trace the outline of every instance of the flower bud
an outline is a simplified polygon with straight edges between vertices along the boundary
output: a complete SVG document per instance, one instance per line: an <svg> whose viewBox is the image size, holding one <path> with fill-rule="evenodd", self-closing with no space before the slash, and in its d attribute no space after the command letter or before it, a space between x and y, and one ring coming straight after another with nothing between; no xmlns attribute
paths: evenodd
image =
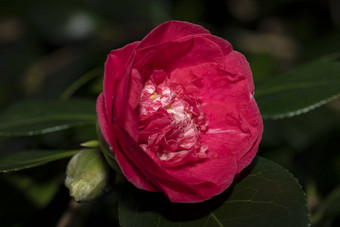
<svg viewBox="0 0 340 227"><path fill-rule="evenodd" d="M71 196L78 202L82 202L89 201L97 197L102 193L106 186L108 181L109 175L108 168L107 164L100 151L95 149L85 149L87 150L82 150L72 157L68 164L66 172L65 186L69 189Z"/></svg>

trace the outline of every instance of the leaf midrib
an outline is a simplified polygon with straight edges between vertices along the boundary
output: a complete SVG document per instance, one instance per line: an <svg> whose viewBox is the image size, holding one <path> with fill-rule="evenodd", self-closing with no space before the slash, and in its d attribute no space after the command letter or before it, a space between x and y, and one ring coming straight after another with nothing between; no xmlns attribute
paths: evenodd
<svg viewBox="0 0 340 227"><path fill-rule="evenodd" d="M268 88L263 89L259 88L257 88L256 93L256 97L273 93L285 91L293 89L304 88L311 88L320 87L337 84L336 81L316 81L314 82L308 82L283 85L276 86L272 86Z"/></svg>
<svg viewBox="0 0 340 227"><path fill-rule="evenodd" d="M220 227L224 227L224 226L215 215L213 212L210 212L210 215L216 222Z"/></svg>
<svg viewBox="0 0 340 227"><path fill-rule="evenodd" d="M15 163L24 164L28 164L34 162L43 162L47 160L51 160L57 158L63 157L67 157L74 153L75 153L75 151L71 151L69 152L64 152L51 154L50 156L40 157L34 158L27 160L18 160L12 159L17 162ZM1 167L1 163L0 165Z"/></svg>
<svg viewBox="0 0 340 227"><path fill-rule="evenodd" d="M25 125L30 125L36 123L43 123L48 122L52 120L75 120L79 121L84 120L92 121L95 120L96 117L97 116L88 114L84 115L73 114L70 114L66 115L51 115L44 117L35 117L19 120L15 122L5 123L0 123L0 129L4 129L12 127L22 126Z"/></svg>
<svg viewBox="0 0 340 227"><path fill-rule="evenodd" d="M60 151L60 153L56 152L55 153L50 155L51 156L45 156L45 157L27 160L23 160L22 162L19 162L19 160L11 160L14 161L18 164L17 167L11 167L11 165L10 165L6 167L6 164L2 166L0 162L0 173L4 173L8 172L15 171L23 169L30 168L46 163L69 157L73 155L78 151L74 150L71 150L69 151Z"/></svg>

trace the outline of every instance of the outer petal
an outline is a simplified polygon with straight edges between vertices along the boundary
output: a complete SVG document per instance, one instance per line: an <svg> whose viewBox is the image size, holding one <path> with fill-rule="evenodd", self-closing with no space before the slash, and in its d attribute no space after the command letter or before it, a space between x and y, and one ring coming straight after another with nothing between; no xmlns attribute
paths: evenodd
<svg viewBox="0 0 340 227"><path fill-rule="evenodd" d="M128 102L134 110L136 108L139 103L142 89L143 89L143 82L140 74L138 70L134 68L133 68L131 72L130 79L129 87L128 92L129 90L128 98Z"/></svg>
<svg viewBox="0 0 340 227"><path fill-rule="evenodd" d="M232 73L245 78L247 78L249 90L253 96L254 94L254 86L252 73L249 64L246 59L245 56L240 53L236 51L232 51L226 56L225 61L225 70Z"/></svg>
<svg viewBox="0 0 340 227"><path fill-rule="evenodd" d="M203 85L200 90L205 114L207 115L210 123L208 133L212 133L212 141L220 137L221 137L221 142L215 144L230 145L229 149L225 149L233 152L237 155L238 165L238 172L248 165L256 154L263 130L263 125L261 117L252 92L249 87L249 81L241 74L237 73L233 75L223 71L217 74L221 76L207 79L207 77L202 80ZM230 130L234 130L234 133L230 133ZM212 132L217 132L214 136ZM225 141L226 137L230 141ZM222 111L220 116L218 113Z"/></svg>
<svg viewBox="0 0 340 227"><path fill-rule="evenodd" d="M228 104L214 103L208 103L210 104L205 104L202 108L209 120L215 122L207 127L209 127L207 131L201 135L201 142L207 144L209 148L208 152L216 152L219 158L222 158L227 155L233 154L238 158L239 154L247 152L252 147L254 139L256 139L257 135L257 131L252 128L248 128L249 125L246 119L233 111L232 109L228 108Z"/></svg>
<svg viewBox="0 0 340 227"><path fill-rule="evenodd" d="M109 54L105 64L104 81L103 91L106 110L107 122L111 124L113 113L113 103L118 106L122 106L122 103L126 102L126 98L119 97L117 101L116 96L118 92L119 95L118 88L118 83L125 77L127 73L130 73L131 67L131 60L132 62L131 56L139 42L134 42L122 48L113 51ZM118 115L121 110L122 112L122 107L114 110L116 111Z"/></svg>
<svg viewBox="0 0 340 227"><path fill-rule="evenodd" d="M115 155L115 159L120 167L125 177L137 187L143 189L150 191L159 191L157 185L147 171L148 167L152 166L153 163L149 161L148 156L147 158L142 150L132 138L122 129L117 125L113 127L117 135L119 145L119 149L114 151ZM144 167L140 168L143 163Z"/></svg>
<svg viewBox="0 0 340 227"><path fill-rule="evenodd" d="M237 164L238 166L237 173L239 173L246 167L251 163L255 156L258 150L259 145L261 140L263 130L263 126L264 125L260 124L258 126L258 133L259 133L257 138L252 147L245 155L238 160Z"/></svg>
<svg viewBox="0 0 340 227"><path fill-rule="evenodd" d="M238 172L241 172L242 169L249 165L255 156L257 152L262 136L263 130L263 124L261 115L254 98L252 97L251 96L251 101L249 107L246 112L245 114L248 118L248 121L251 126L252 127L256 129L256 133L257 137L254 142L253 146L245 153L240 153L238 156Z"/></svg>
<svg viewBox="0 0 340 227"><path fill-rule="evenodd" d="M214 42L220 47L223 52L225 56L229 54L233 49L231 44L227 41L219 37L212 35L208 35L204 34L206 35L201 35L201 36L210 40Z"/></svg>
<svg viewBox="0 0 340 227"><path fill-rule="evenodd" d="M195 194L189 193L184 191L176 190L177 188L163 181L164 186L163 190L167 195L171 201L180 202L201 202L209 199L216 195L222 193L225 189L229 187L233 180L236 173L237 166L236 157L233 155L226 155L222 157L211 158L204 161L185 166L181 168L166 169L167 172L181 180L181 182L186 184L196 190Z"/></svg>
<svg viewBox="0 0 340 227"><path fill-rule="evenodd" d="M114 137L112 133L112 131L110 127L110 123L108 121L107 113L104 101L104 96L102 92L97 98L96 109L98 121L101 132L106 142L112 146L112 145L114 142Z"/></svg>
<svg viewBox="0 0 340 227"><path fill-rule="evenodd" d="M216 63L211 63L207 63L198 65L191 67L174 70L169 77L172 82L180 83L185 89L189 87L191 90L195 91L192 87L193 85L197 87L199 91L197 95L202 99L202 103L219 102L228 104L228 106L232 107L238 112L243 113L248 107L251 100L252 96L248 87L248 82L245 77L238 74L233 74L220 68L220 65Z"/></svg>
<svg viewBox="0 0 340 227"><path fill-rule="evenodd" d="M224 55L220 47L215 43L205 38L197 36L189 37L188 37L175 41L137 50L134 67L140 71L143 77L144 81L148 79L148 76L152 74L153 71L157 69L161 69L168 73L174 70L193 66L207 63L208 62L214 62L221 65L224 65Z"/></svg>
<svg viewBox="0 0 340 227"><path fill-rule="evenodd" d="M114 124L118 124L125 128L135 140L138 140L138 120L134 111L128 102L135 103L132 97L133 97L132 92L139 92L141 91L129 90L129 88L138 88L138 78L132 75L131 81L130 78L135 49L139 42L135 42L120 49L112 51L109 55L105 65L104 92L105 102L107 114L107 122L112 126Z"/></svg>
<svg viewBox="0 0 340 227"><path fill-rule="evenodd" d="M152 191L165 192L169 199L174 202L192 202L203 201L209 198L200 196L200 191L193 187L191 183L194 179L192 176L189 180L189 183L182 179L168 173L159 163L159 159L152 154L151 155L144 152L134 140L122 129L118 127L114 130L116 131L120 147L120 151L116 153L116 159L124 174L130 182L132 182L136 187ZM171 188L174 193L176 193L176 197L171 193L167 193L167 188Z"/></svg>
<svg viewBox="0 0 340 227"><path fill-rule="evenodd" d="M219 69L218 65L214 63L209 63L183 69L179 69L172 72L170 78L171 81L182 84L186 91L195 96L201 97L203 111L209 120L208 132L202 134L201 138L209 147L209 151L216 151L220 155L232 153L236 155L238 162L238 172L240 172L243 168L249 164L256 153L263 129L263 126L260 114L254 98L250 92L247 79L240 74L233 74Z"/></svg>
<svg viewBox="0 0 340 227"><path fill-rule="evenodd" d="M139 146L123 129L116 127L115 129L121 150L115 152L117 161L127 179L139 188L151 191L156 191L165 193L169 199L174 202L184 202L188 203L201 202L211 198L216 195L222 193L232 182L237 169L236 158L234 155L226 155L222 158L214 158L203 162L193 163L181 168L165 168L161 166L158 157L153 153L145 153Z"/></svg>
<svg viewBox="0 0 340 227"><path fill-rule="evenodd" d="M210 32L201 26L194 24L186 22L178 21L170 21L162 24L157 27L153 30L142 40L140 45L139 48L142 48L172 41L176 41L177 39L182 38L186 36L198 34L210 34Z"/></svg>

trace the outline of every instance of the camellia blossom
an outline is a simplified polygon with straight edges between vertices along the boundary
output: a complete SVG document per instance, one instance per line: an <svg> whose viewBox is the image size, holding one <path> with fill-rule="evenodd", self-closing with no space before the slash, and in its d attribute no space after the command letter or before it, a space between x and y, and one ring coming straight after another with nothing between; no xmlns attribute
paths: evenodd
<svg viewBox="0 0 340 227"><path fill-rule="evenodd" d="M120 49L114 50L109 54L105 66L104 88L97 101L97 112L100 129L103 137L112 150L116 161L127 179L137 187L145 190L164 193L171 201L191 203L205 201L222 192L229 187L236 175L249 165L256 154L263 130L262 118L254 98L254 88L251 70L244 56L233 50L229 42L213 35L207 30L200 26L186 22L171 21L160 25L148 34L142 41L134 42Z"/></svg>

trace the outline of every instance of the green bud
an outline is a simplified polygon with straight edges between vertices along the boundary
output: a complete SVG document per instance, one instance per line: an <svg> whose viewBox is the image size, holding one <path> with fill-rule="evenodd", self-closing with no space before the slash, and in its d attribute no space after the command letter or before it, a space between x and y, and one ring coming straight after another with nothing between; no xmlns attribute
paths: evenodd
<svg viewBox="0 0 340 227"><path fill-rule="evenodd" d="M72 157L68 164L66 172L65 186L69 189L71 196L78 202L82 202L89 201L97 197L102 193L106 186L108 182L109 175L108 168L107 164L100 151L95 149L85 149L87 150L82 150Z"/></svg>

